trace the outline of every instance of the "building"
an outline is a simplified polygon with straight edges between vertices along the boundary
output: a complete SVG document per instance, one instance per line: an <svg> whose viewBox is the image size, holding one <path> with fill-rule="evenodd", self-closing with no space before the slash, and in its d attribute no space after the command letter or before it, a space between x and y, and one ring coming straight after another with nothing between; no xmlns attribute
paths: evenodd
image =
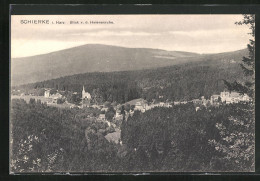
<svg viewBox="0 0 260 181"><path fill-rule="evenodd" d="M194 99L191 101L195 104L202 104L202 100L198 99Z"/></svg>
<svg viewBox="0 0 260 181"><path fill-rule="evenodd" d="M117 144L120 142L121 134L121 130L117 129L115 129L115 132L107 134L105 137L109 142L113 142Z"/></svg>
<svg viewBox="0 0 260 181"><path fill-rule="evenodd" d="M64 97L59 93L55 93L57 94L53 94L48 97L52 98L54 100Z"/></svg>
<svg viewBox="0 0 260 181"><path fill-rule="evenodd" d="M201 109L199 108L201 107L197 107L195 108L196 112Z"/></svg>
<svg viewBox="0 0 260 181"><path fill-rule="evenodd" d="M110 128L111 124L110 122L106 120L106 122Z"/></svg>
<svg viewBox="0 0 260 181"><path fill-rule="evenodd" d="M218 95L212 95L210 99L210 103L213 104L218 102L219 101L219 97L221 96Z"/></svg>
<svg viewBox="0 0 260 181"><path fill-rule="evenodd" d="M201 100L202 105L207 106L207 105L209 101L203 96L202 95Z"/></svg>
<svg viewBox="0 0 260 181"><path fill-rule="evenodd" d="M107 112L108 108L107 107L103 107L101 110L101 112Z"/></svg>
<svg viewBox="0 0 260 181"><path fill-rule="evenodd" d="M115 116L116 118L121 116L121 110L117 109L116 112Z"/></svg>
<svg viewBox="0 0 260 181"><path fill-rule="evenodd" d="M44 96L45 98L49 98L50 96L50 89L45 89Z"/></svg>
<svg viewBox="0 0 260 181"><path fill-rule="evenodd" d="M82 95L82 99L86 99L90 100L91 98L91 97L90 93L86 92L84 88L84 84L83 86Z"/></svg>
<svg viewBox="0 0 260 181"><path fill-rule="evenodd" d="M83 108L86 107L90 107L91 105L90 99L82 99L81 104L82 109Z"/></svg>
<svg viewBox="0 0 260 181"><path fill-rule="evenodd" d="M249 102L250 101L250 97L246 94L241 94L237 92L232 92L224 91L220 93L221 102L225 102L227 104L233 103L237 103L241 101Z"/></svg>
<svg viewBox="0 0 260 181"><path fill-rule="evenodd" d="M144 101L139 101L135 103L135 110L140 110L138 111L145 112L146 111L146 107L148 107L148 106L147 102L143 100Z"/></svg>
<svg viewBox="0 0 260 181"><path fill-rule="evenodd" d="M52 99L52 103L57 103L57 100L62 98L63 97L60 93L56 93L56 94L51 95L48 97Z"/></svg>
<svg viewBox="0 0 260 181"><path fill-rule="evenodd" d="M100 114L99 117L100 120L105 120L106 118L105 119L105 114Z"/></svg>
<svg viewBox="0 0 260 181"><path fill-rule="evenodd" d="M83 84L82 95L81 108L88 107L92 106L91 105L90 100L91 102L91 97L90 93L86 92Z"/></svg>
<svg viewBox="0 0 260 181"><path fill-rule="evenodd" d="M97 105L92 105L91 107L98 109L101 109L101 106Z"/></svg>
<svg viewBox="0 0 260 181"><path fill-rule="evenodd" d="M158 103L149 105L151 106L146 106L149 107L151 110L151 108L160 107L165 107L169 108L172 107L171 102L160 102Z"/></svg>
<svg viewBox="0 0 260 181"><path fill-rule="evenodd" d="M174 105L180 105L181 104L180 101L174 101Z"/></svg>
<svg viewBox="0 0 260 181"><path fill-rule="evenodd" d="M169 102L160 102L159 105L159 107L165 107L169 108L172 107L171 103Z"/></svg>
<svg viewBox="0 0 260 181"><path fill-rule="evenodd" d="M251 101L251 98L246 94L244 94L242 98L243 101L247 102Z"/></svg>

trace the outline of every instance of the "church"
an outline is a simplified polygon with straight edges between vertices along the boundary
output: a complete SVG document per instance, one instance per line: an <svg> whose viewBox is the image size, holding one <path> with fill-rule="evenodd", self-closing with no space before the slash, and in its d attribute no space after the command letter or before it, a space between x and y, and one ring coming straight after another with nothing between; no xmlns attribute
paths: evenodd
<svg viewBox="0 0 260 181"><path fill-rule="evenodd" d="M89 107L90 105L91 97L90 93L86 92L83 84L82 94L82 98L81 105L82 109L84 107Z"/></svg>
<svg viewBox="0 0 260 181"><path fill-rule="evenodd" d="M82 96L82 100L86 99L89 100L91 99L91 97L90 93L86 92L83 84Z"/></svg>

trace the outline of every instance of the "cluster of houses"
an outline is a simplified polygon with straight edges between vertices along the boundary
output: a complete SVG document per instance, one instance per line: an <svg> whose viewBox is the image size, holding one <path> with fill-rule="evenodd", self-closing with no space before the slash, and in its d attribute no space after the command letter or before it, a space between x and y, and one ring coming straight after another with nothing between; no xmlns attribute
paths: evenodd
<svg viewBox="0 0 260 181"><path fill-rule="evenodd" d="M50 100L46 103L49 104L57 104L58 99L64 98L63 97L63 95L57 92L58 93L52 94L50 93L51 89L45 89L44 96L44 97L49 99Z"/></svg>
<svg viewBox="0 0 260 181"><path fill-rule="evenodd" d="M142 112L144 112L148 110L152 109L156 107L168 107L166 108L172 107L172 102L167 101L165 102L154 103L148 104L149 103L145 100L139 100L141 101L137 101L135 104L135 106L134 110L138 110Z"/></svg>
<svg viewBox="0 0 260 181"><path fill-rule="evenodd" d="M241 93L230 91L232 92L226 91L224 91L219 94L221 95L212 95L210 99L210 102L212 105L220 103L230 104L234 103L245 102L249 102L253 100L246 94L239 94Z"/></svg>
<svg viewBox="0 0 260 181"><path fill-rule="evenodd" d="M56 104L58 103L58 99L63 99L65 100L64 103L65 104L71 108L76 108L74 107L83 108L85 106L84 102L90 102L91 98L91 97L90 93L86 92L84 87L83 85L82 96L81 106L78 106L74 104L70 103L67 100L66 102L66 97L61 94L58 92L54 93L56 94L51 94L51 90L53 89L47 88L46 87L44 94L44 98L48 99L47 104L51 105L50 104L54 105L52 104ZM79 94L76 92L72 93L75 94Z"/></svg>
<svg viewBox="0 0 260 181"><path fill-rule="evenodd" d="M148 104L148 102L144 100L143 100L136 102L135 106L135 110L140 110L138 111L144 112L148 110L152 109L156 107L166 107L168 108L174 106L172 105L177 105L191 103L191 102L196 105L202 105L206 107L207 105L216 106L222 103L227 104L237 103L242 102L249 102L253 100L246 94L241 94L237 92L234 92L224 91L219 94L221 95L213 95L209 98L211 99L207 99L203 96L199 99L194 99L190 101L178 101L168 102L170 101L155 103Z"/></svg>
<svg viewBox="0 0 260 181"><path fill-rule="evenodd" d="M179 105L183 104L192 103L195 105L195 109L196 111L200 110L200 106L204 106L207 107L208 105L213 106L217 106L221 104L229 104L241 102L248 102L252 101L248 95L244 94L240 94L236 92L223 91L218 95L212 95L209 100L202 96L201 98L188 101L176 101L154 102L150 103L143 99L136 99L122 105L119 104L112 104L111 106L114 108L115 112L113 119L113 121L108 121L106 118L106 113L108 110L108 106L104 106L107 104L100 105L90 104L90 101L92 98L90 93L86 92L84 86L83 87L82 92L81 103L79 106L71 103L68 103L65 96L63 96L61 91L51 94L51 89L45 89L44 96L40 96L47 102L48 105L55 106L59 106L58 99L62 99L66 101L61 105L72 108L77 107L79 108L90 107L96 108L101 110L101 113L95 121L105 122L111 128L117 128L117 121L122 121L125 115L126 121L128 117L133 115L135 111L140 111L143 113L154 108L159 107L164 107L169 108L175 105ZM120 136L120 130L108 134L105 138L109 141L113 141L122 144L119 140ZM122 114L122 106L128 104L130 105L131 109ZM72 94L78 94L76 91ZM163 98L162 96L159 98Z"/></svg>
<svg viewBox="0 0 260 181"><path fill-rule="evenodd" d="M132 101L131 106L134 105L134 110L132 109L124 115L131 115L137 110L142 112L143 113L148 110L150 110L156 107L165 107L169 108L173 106L174 105L186 104L190 102L194 103L196 105L201 105L206 106L211 105L213 106L218 105L222 103L229 104L241 102L250 102L251 98L247 95L236 92L223 91L218 95L212 95L210 99L206 99L203 95L202 97L198 99L194 99L190 101L176 101L156 102L148 103L146 100L142 99L138 99L134 101ZM62 92L57 92L53 94L51 94L51 89L45 89L44 96L44 97L47 101L47 104L57 104L58 99L63 99L65 100L64 105L66 104L68 107L72 108L76 107L80 108L87 107L91 107L96 108L101 110L102 114L100 114L99 119L101 120L105 120L105 114L104 114L107 110L108 108L106 106L102 105L94 105L90 104L90 102L91 98L92 98L90 93L86 92L84 87L83 85L82 92L82 96L81 98L82 100L79 106L67 102L65 97L60 93ZM119 108L123 105L114 105L113 107L116 111L114 118L117 119L122 119L121 109ZM72 93L75 94L79 94L76 92Z"/></svg>
<svg viewBox="0 0 260 181"><path fill-rule="evenodd" d="M236 92L231 92L223 91L225 92L221 92L220 97L222 102L225 102L226 104L237 103L242 101L243 102L248 102L253 100L246 94L243 94L243 95Z"/></svg>

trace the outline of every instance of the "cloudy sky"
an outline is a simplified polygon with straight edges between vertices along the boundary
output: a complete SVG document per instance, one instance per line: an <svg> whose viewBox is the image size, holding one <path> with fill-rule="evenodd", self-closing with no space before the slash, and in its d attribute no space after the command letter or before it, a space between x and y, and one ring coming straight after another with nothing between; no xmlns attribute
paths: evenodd
<svg viewBox="0 0 260 181"><path fill-rule="evenodd" d="M17 57L23 57L47 53L86 44L101 44L114 45L128 47L154 48L177 51L184 51L200 53L214 53L232 51L246 48L250 35L246 34L250 32L249 27L235 25L234 22L242 20L242 15L60 15L50 16L34 15L30 16L18 15L12 15L11 20L11 52L12 58ZM21 24L21 20L48 20L54 24ZM110 21L114 24L84 24L87 21ZM84 22L81 24L70 24L70 21L75 21ZM55 24L56 21L64 21L66 24Z"/></svg>

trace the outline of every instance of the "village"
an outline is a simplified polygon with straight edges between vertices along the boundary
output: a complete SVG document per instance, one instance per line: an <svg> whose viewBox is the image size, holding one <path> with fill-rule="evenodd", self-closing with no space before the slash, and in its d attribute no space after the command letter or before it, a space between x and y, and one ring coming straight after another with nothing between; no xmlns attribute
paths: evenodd
<svg viewBox="0 0 260 181"><path fill-rule="evenodd" d="M235 6L230 8L236 9L236 13L222 13L211 6L202 13L189 14L185 13L176 14L176 6L147 7L144 12L140 9L137 14L105 14L95 13L96 7L82 7L79 14L64 15L55 13L55 7L50 8L54 14L46 17L58 26L34 26L32 22L23 23L25 19L45 19L38 14L27 16L15 11L24 8L11 5L9 18L13 44L9 48L8 72L7 91L7 108L3 109L6 119L9 143L5 148L9 149L7 157L9 175L34 174L77 174L87 175L100 174L104 175L129 174L142 175L164 173L171 175L182 173L210 173L254 173L256 169L256 143L257 115L255 104L255 65L255 41L256 36L255 27L257 23L257 10L250 6L243 8ZM122 9L139 9L128 5L115 11L120 13ZM113 25L105 25L110 23L95 23L110 19ZM94 9L90 13L84 14L83 9ZM59 25L66 21L74 25L68 26ZM99 25L80 25L81 19L86 24L101 24ZM197 9L188 5L188 9ZM159 10L168 10L161 14ZM78 7L67 7L72 10ZM156 10L152 14L147 11Z"/></svg>
<svg viewBox="0 0 260 181"><path fill-rule="evenodd" d="M12 98L18 98L23 99L28 102L32 99L39 100L43 103L45 103L50 106L61 108L74 109L83 109L88 108L97 109L101 112L97 117L88 115L88 119L93 119L98 122L107 124L109 130L104 136L109 142L113 142L122 145L122 141L120 140L121 134L120 126L123 120L127 120L129 116L133 115L135 111L139 111L143 113L158 107L170 108L174 106L192 103L196 111L199 111L202 107L219 106L222 104L230 104L242 102L245 103L251 101L251 98L245 94L243 95L236 92L223 91L218 96L217 94L213 95L208 99L203 96L197 99L181 101L159 101L153 100L153 102L149 102L141 98L132 100L123 104L105 102L99 105L90 101L93 99L90 93L86 91L83 85L81 94L77 92L73 92L73 95L81 97L79 105L68 102L67 97L63 95L63 91L59 91L57 90L53 93L51 88L45 88L43 96L25 95L22 93L19 95L12 95ZM86 130L86 139L88 134L92 131ZM161 94L158 98L164 98ZM22 92L19 89L18 92Z"/></svg>
<svg viewBox="0 0 260 181"><path fill-rule="evenodd" d="M19 95L12 95L12 98L23 98L28 102L30 98L33 98L47 104L49 106L53 106L63 108L77 108L81 109L86 107L90 107L95 108L101 110L101 114L100 114L98 119L105 120L105 114L110 106L115 110L114 119L119 120L123 118L122 111L122 105L125 109L127 107L128 110L124 110L127 117L133 115L135 111L140 111L143 113L154 108L159 107L164 107L169 108L175 105L187 104L188 103L194 103L196 111L200 109L201 106L207 107L210 106L218 106L221 104L230 104L242 102L250 102L251 100L249 96L245 94L241 94L237 92L233 92L225 91L221 92L218 96L217 94L211 96L210 99L207 99L203 96L197 99L181 101L169 101L167 100L163 102L158 101L154 100L151 103L141 98L129 101L123 104L111 103L95 104L91 102L92 97L90 93L85 90L83 85L81 94L81 101L78 105L68 102L67 98L62 94L62 91L57 91L53 94L51 94L51 88L46 88L43 96L25 95L22 93ZM73 92L74 95L80 95L78 92ZM162 94L159 98L163 98Z"/></svg>

